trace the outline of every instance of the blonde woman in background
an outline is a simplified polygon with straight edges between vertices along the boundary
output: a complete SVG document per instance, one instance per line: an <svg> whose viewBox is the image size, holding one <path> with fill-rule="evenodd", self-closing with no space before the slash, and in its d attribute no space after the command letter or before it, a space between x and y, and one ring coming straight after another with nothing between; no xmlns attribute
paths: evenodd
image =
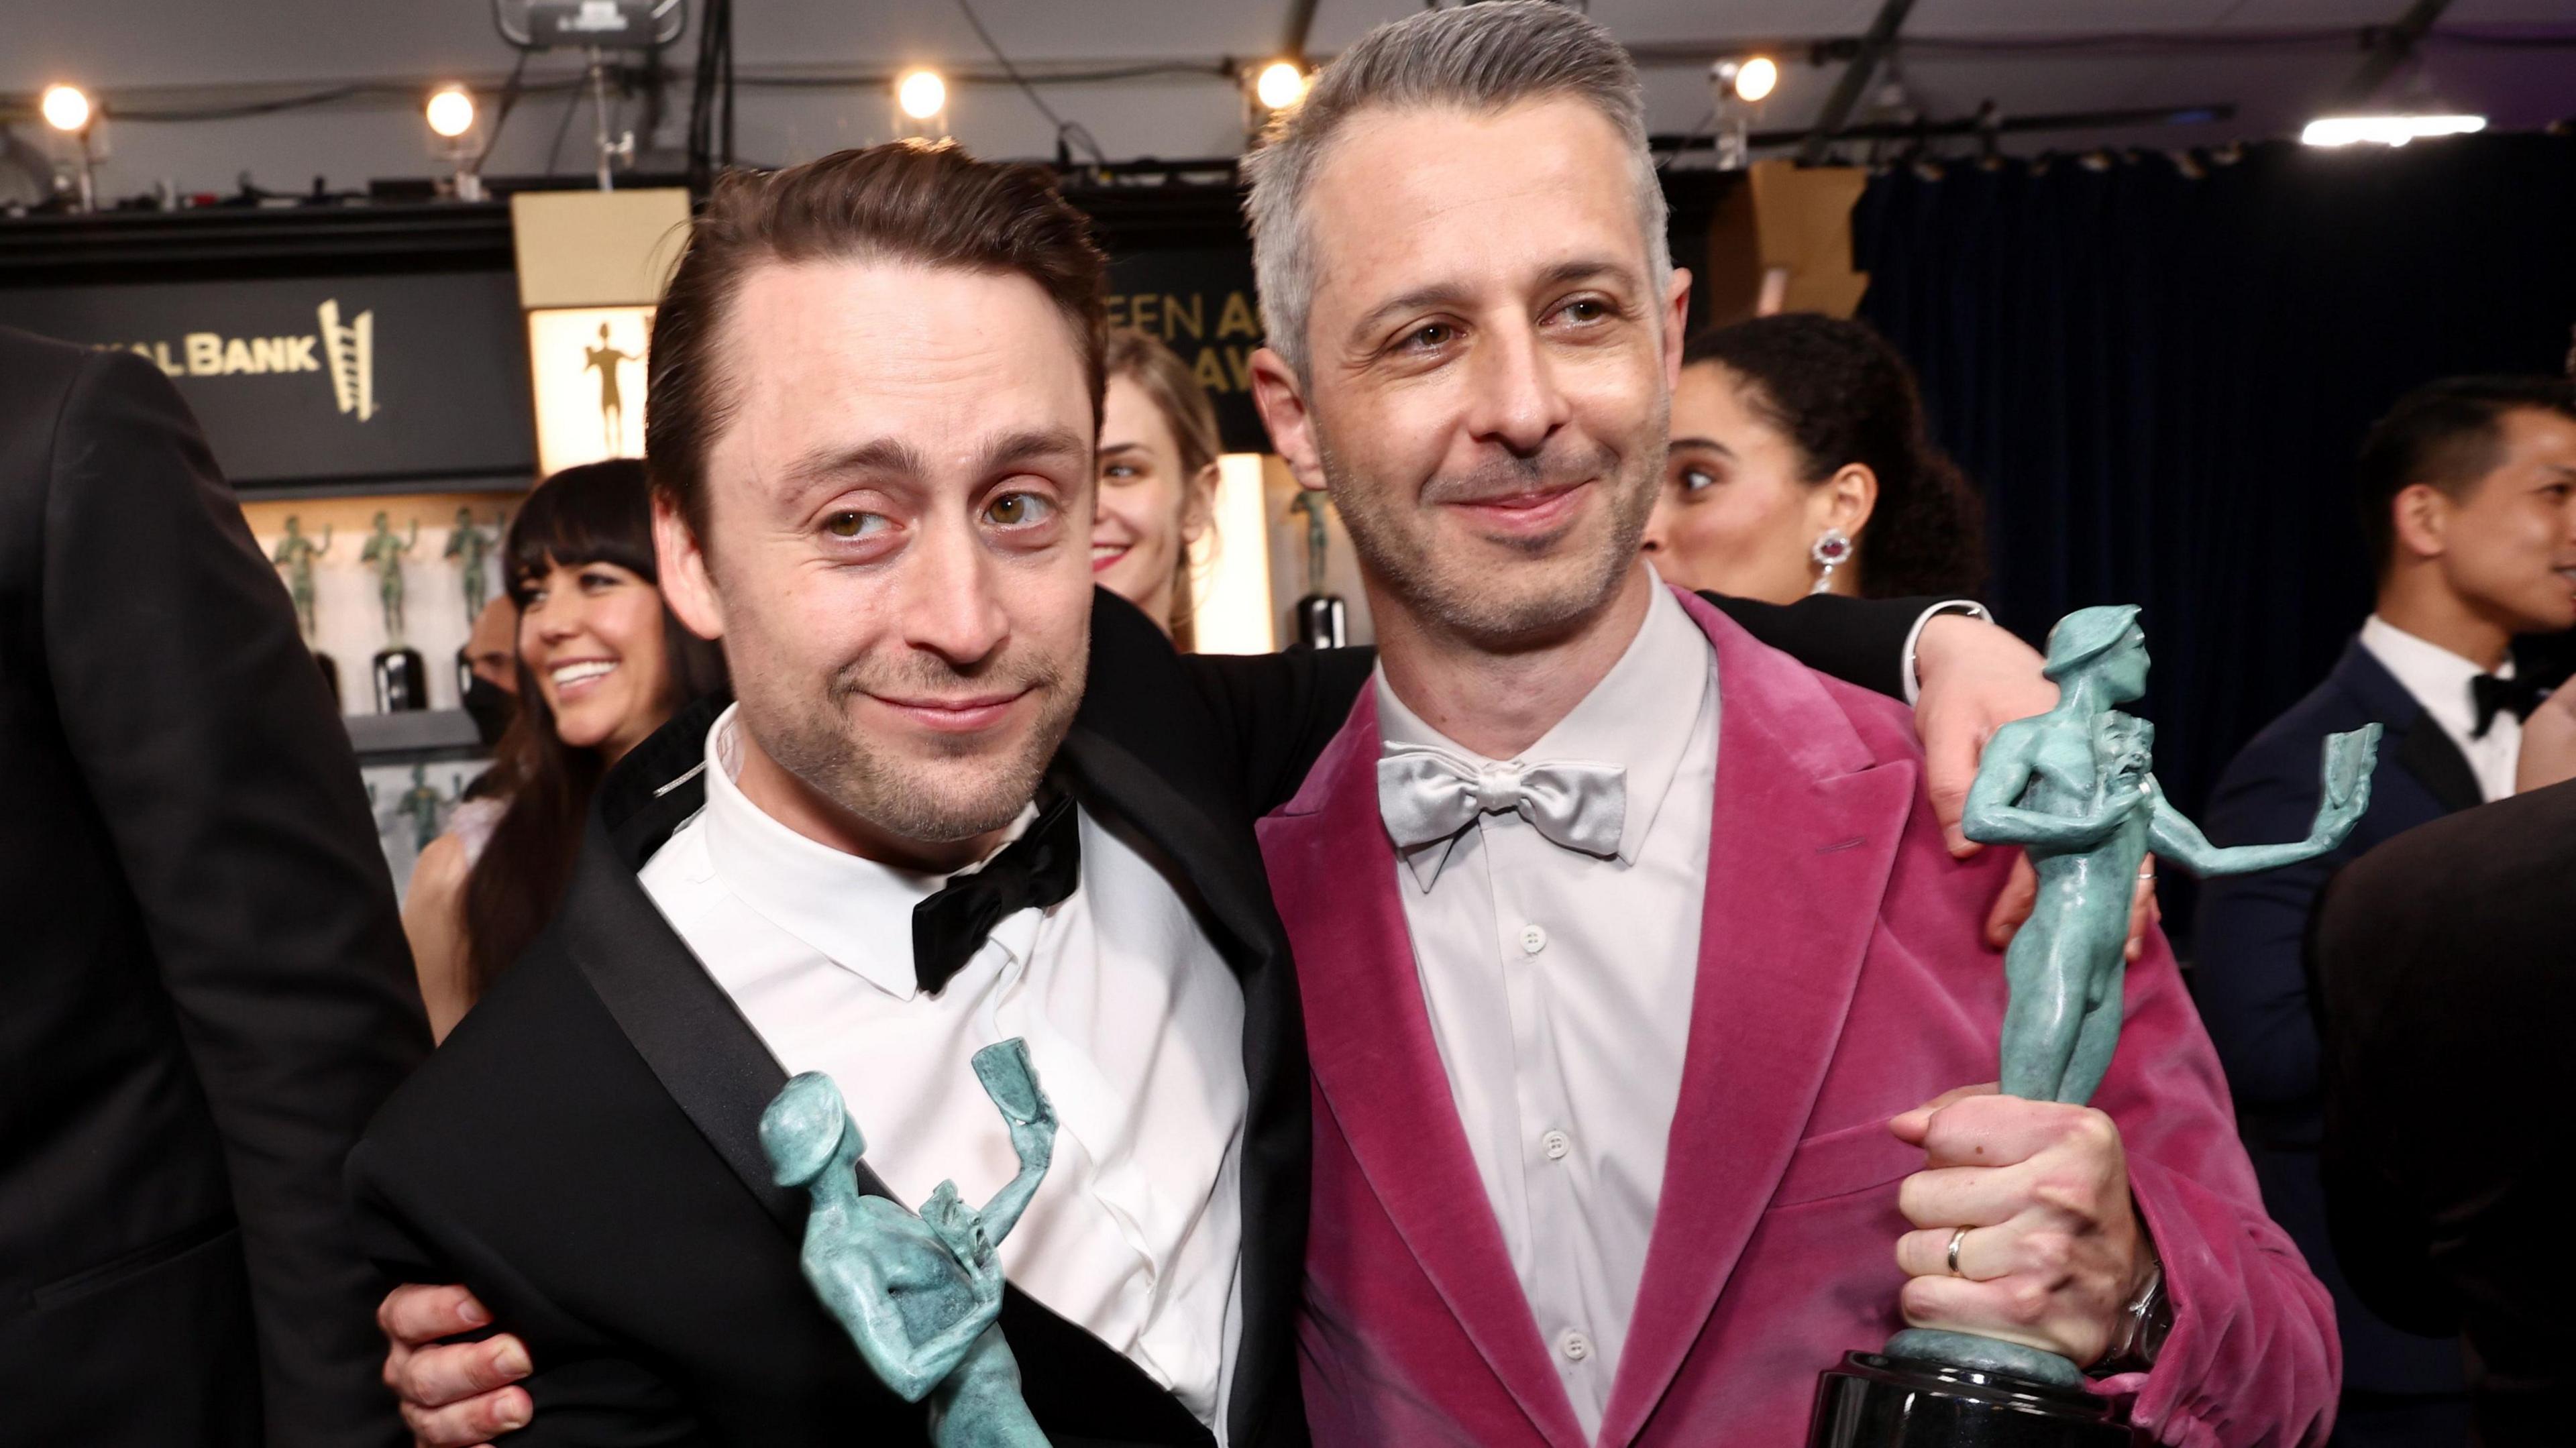
<svg viewBox="0 0 2576 1448"><path fill-rule="evenodd" d="M1210 527L1220 444L1214 409L1185 362L1165 344L1144 332L1123 329L1111 332L1106 355L1108 378L1097 459L1099 487L1091 543L1095 582L1138 605L1186 651L1193 647L1189 549Z"/></svg>

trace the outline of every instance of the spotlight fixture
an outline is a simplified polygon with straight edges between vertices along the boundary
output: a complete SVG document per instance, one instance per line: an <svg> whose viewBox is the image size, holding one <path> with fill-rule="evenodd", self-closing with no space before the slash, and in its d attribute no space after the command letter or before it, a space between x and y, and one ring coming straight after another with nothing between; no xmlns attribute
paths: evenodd
<svg viewBox="0 0 2576 1448"><path fill-rule="evenodd" d="M1254 93L1261 105L1271 111L1282 111L1294 106L1302 99L1309 85L1309 78L1303 68L1294 61L1284 59L1269 63L1260 70L1254 83Z"/></svg>
<svg viewBox="0 0 2576 1448"><path fill-rule="evenodd" d="M1768 56L1755 55L1737 64L1732 79L1732 87L1737 98L1748 103L1759 103L1774 91L1779 78L1779 66Z"/></svg>
<svg viewBox="0 0 2576 1448"><path fill-rule="evenodd" d="M473 127L476 117L476 107L470 94L460 85L451 85L439 89L428 98L425 109L425 119L431 131L440 137L452 140L463 135Z"/></svg>
<svg viewBox="0 0 2576 1448"><path fill-rule="evenodd" d="M926 69L914 69L901 74L896 87L897 103L904 115L916 121L927 122L939 116L945 109L947 94L944 81L936 72Z"/></svg>
<svg viewBox="0 0 2576 1448"><path fill-rule="evenodd" d="M69 134L85 132L93 119L94 107L88 95L77 87L66 84L56 84L46 88L41 95L40 110L45 120L55 130Z"/></svg>
<svg viewBox="0 0 2576 1448"><path fill-rule="evenodd" d="M2418 138L2474 133L2485 129L2487 117L2467 114L2425 114L2421 115L2376 115L2321 118L2310 122L2301 134L2303 143L2314 146L2334 147L2366 142L2396 147Z"/></svg>

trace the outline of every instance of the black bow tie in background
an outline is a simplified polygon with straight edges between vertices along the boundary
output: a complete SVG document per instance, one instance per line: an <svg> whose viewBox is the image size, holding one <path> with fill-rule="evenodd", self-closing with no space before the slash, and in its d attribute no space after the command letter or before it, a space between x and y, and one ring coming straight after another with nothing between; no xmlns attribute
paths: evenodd
<svg viewBox="0 0 2576 1448"><path fill-rule="evenodd" d="M2524 719L2553 691L2521 677L2506 678L2491 674L2478 674L2471 679L2471 688L2476 714L2476 723L2471 737L2478 740L2485 737L2499 712L2510 711L2518 721Z"/></svg>
<svg viewBox="0 0 2576 1448"><path fill-rule="evenodd" d="M954 877L917 905L913 917L913 949L917 986L922 991L935 996L973 957L999 922L1022 909L1051 907L1072 895L1079 878L1079 823L1076 802L1070 793L1051 790L1041 793L1039 816L1024 834L1004 848L979 870Z"/></svg>

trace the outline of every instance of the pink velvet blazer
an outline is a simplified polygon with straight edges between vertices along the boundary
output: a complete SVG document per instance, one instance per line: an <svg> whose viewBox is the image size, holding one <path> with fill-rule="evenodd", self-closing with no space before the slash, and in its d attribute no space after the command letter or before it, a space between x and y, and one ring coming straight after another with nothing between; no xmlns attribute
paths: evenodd
<svg viewBox="0 0 2576 1448"><path fill-rule="evenodd" d="M1648 1264L1599 1440L1603 1445L1801 1445L1817 1374L1851 1348L1876 1348L1898 1327L1897 1186L1923 1159L1887 1132L1887 1119L1952 1087L1994 1080L2005 989L1999 956L1981 945L1981 920L2010 861L1995 850L1963 865L1949 858L1922 787L1919 748L1901 705L1813 674L1683 594L1718 655L1721 704L1717 781L1691 1038ZM1373 692L1365 692L1295 799L1258 826L1270 876L1296 952L1314 1081L1313 1212L1300 1343L1309 1419L1323 1448L1435 1444L1576 1448L1584 1441L1488 1208L1429 1028L1374 789L1380 743ZM2122 1128L2137 1202L2163 1259L2178 1321L2154 1372L2104 1382L2161 1441L2198 1446L2321 1441L2330 1422L2340 1368L2329 1299L2285 1234L2264 1215L2214 1054L2161 936L2128 972L2124 1039L2096 1101Z"/></svg>

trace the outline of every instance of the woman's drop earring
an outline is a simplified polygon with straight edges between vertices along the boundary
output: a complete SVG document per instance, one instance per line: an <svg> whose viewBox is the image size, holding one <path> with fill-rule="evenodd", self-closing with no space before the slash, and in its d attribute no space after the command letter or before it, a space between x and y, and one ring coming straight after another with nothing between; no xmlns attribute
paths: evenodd
<svg viewBox="0 0 2576 1448"><path fill-rule="evenodd" d="M1821 570L1810 592L1816 594L1828 592L1831 578L1836 568L1850 560L1854 547L1852 539L1839 528L1829 528L1816 539L1811 548L1811 557Z"/></svg>

